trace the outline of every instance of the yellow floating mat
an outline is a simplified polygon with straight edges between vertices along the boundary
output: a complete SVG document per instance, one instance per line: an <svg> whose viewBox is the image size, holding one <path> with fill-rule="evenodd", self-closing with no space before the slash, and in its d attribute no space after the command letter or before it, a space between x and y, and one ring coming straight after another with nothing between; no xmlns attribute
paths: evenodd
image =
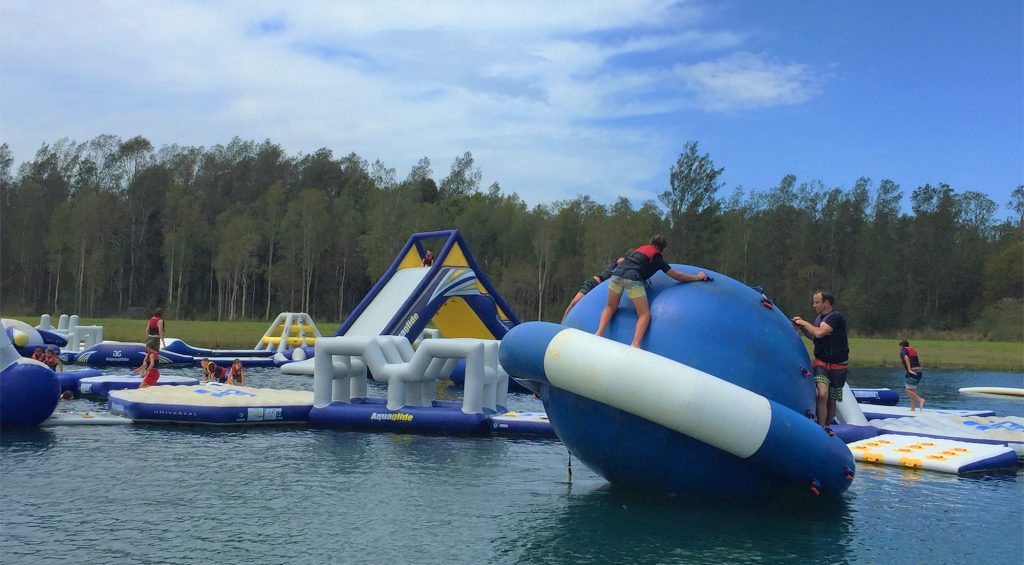
<svg viewBox="0 0 1024 565"><path fill-rule="evenodd" d="M313 402L313 393L309 391L284 390L238 386L215 383L206 383L194 386L154 387L143 389L114 391L110 395L110 409L113 414L123 415L137 421L209 424L235 424L307 422ZM180 389L172 391L163 389Z"/></svg>
<svg viewBox="0 0 1024 565"><path fill-rule="evenodd" d="M857 461L863 462L930 470L955 474L1016 468L1016 452L1007 446L964 442L954 440L891 434L884 434L873 438L862 440L847 444Z"/></svg>

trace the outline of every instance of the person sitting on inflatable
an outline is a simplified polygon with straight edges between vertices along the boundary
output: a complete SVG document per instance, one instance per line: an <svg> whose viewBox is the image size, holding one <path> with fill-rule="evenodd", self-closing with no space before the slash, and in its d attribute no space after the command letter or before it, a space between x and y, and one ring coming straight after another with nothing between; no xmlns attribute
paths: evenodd
<svg viewBox="0 0 1024 565"><path fill-rule="evenodd" d="M210 361L207 357L201 360L201 365L204 371L203 381L215 381L219 383L225 383L227 380L227 369L220 367L214 362Z"/></svg>
<svg viewBox="0 0 1024 565"><path fill-rule="evenodd" d="M47 348L43 362L53 370L59 372L63 372L64 368L64 364L56 353L55 349L51 348Z"/></svg>
<svg viewBox="0 0 1024 565"><path fill-rule="evenodd" d="M40 346L36 346L34 351L32 355L31 354L31 359L42 362L45 362L45 354Z"/></svg>
<svg viewBox="0 0 1024 565"><path fill-rule="evenodd" d="M243 367L239 358L235 358L230 368L230 371L228 375L227 384L231 385L244 386L245 382Z"/></svg>

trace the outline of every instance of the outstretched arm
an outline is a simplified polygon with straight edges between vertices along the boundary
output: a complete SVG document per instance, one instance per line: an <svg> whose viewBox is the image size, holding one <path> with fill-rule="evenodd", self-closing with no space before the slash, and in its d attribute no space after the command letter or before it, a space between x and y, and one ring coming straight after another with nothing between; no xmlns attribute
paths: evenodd
<svg viewBox="0 0 1024 565"><path fill-rule="evenodd" d="M710 280L708 276L702 271L701 271L694 275L683 273L674 269L669 269L666 273L667 275L680 282L688 282L705 281Z"/></svg>
<svg viewBox="0 0 1024 565"><path fill-rule="evenodd" d="M792 319L793 324L807 337L811 339L821 338L831 334L833 330L827 323L823 322L818 327L798 316L797 316Z"/></svg>

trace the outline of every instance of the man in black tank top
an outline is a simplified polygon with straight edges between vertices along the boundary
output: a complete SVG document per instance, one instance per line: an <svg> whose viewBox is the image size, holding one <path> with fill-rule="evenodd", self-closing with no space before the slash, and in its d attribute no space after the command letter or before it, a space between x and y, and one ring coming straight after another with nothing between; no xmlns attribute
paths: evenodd
<svg viewBox="0 0 1024 565"><path fill-rule="evenodd" d="M846 321L842 313L833 308L834 296L830 291L818 290L812 294L812 306L818 315L812 324L798 316L792 318L792 322L801 333L812 340L814 344L814 359L812 364L814 369L816 388L817 421L827 432L832 433L828 426L836 415L838 401L842 401L843 391L848 375L848 358L849 352Z"/></svg>

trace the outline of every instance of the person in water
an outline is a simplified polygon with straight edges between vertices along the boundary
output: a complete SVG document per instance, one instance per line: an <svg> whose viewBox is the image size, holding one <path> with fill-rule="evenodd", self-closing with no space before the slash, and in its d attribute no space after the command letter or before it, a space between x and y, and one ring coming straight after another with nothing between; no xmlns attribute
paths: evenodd
<svg viewBox="0 0 1024 565"><path fill-rule="evenodd" d="M227 384L231 385L244 386L245 382L244 372L242 364L239 358L235 358L228 373Z"/></svg>
<svg viewBox="0 0 1024 565"><path fill-rule="evenodd" d="M45 362L45 354L41 346L36 346L32 355L31 354L31 359L42 362Z"/></svg>
<svg viewBox="0 0 1024 565"><path fill-rule="evenodd" d="M214 381L220 383L226 383L227 379L227 369L219 366L214 362L205 357L200 363L204 372L203 381Z"/></svg>
<svg viewBox="0 0 1024 565"><path fill-rule="evenodd" d="M423 257L422 266L432 266L434 261L434 257L431 250L427 249Z"/></svg>
<svg viewBox="0 0 1024 565"><path fill-rule="evenodd" d="M650 323L651 317L645 286L645 282L660 270L679 282L710 281L709 277L702 270L695 275L686 274L675 270L665 261L662 255L667 245L667 239L661 235L654 235L649 244L637 248L614 268L609 281L607 302L601 314L599 324L595 335L602 336L608 324L616 312L621 296L624 291L634 304L638 317L631 347L641 348L641 343Z"/></svg>
<svg viewBox="0 0 1024 565"><path fill-rule="evenodd" d="M899 355L905 372L905 388L910 399L910 410L915 411L915 403L922 411L925 400L918 392L917 387L923 377L923 373L917 350L911 346L907 340L902 340L899 345Z"/></svg>
<svg viewBox="0 0 1024 565"><path fill-rule="evenodd" d="M54 348L48 348L45 353L43 363L56 372L64 372L64 365Z"/></svg>
<svg viewBox="0 0 1024 565"><path fill-rule="evenodd" d="M817 290L812 295L812 308L818 313L813 323L805 320L798 316L792 318L792 322L798 331L812 340L814 344L812 365L815 370L817 421L831 436L833 434L829 426L836 414L837 402L842 400L844 386L848 377L848 359L849 353L847 327L844 315L834 308L834 295L826 290Z"/></svg>
<svg viewBox="0 0 1024 565"><path fill-rule="evenodd" d="M615 267L626 258L623 256L619 256L612 259L603 271L587 279L580 288L567 307L563 315L563 320L577 303L588 293L601 283L610 278Z"/></svg>
<svg viewBox="0 0 1024 565"><path fill-rule="evenodd" d="M141 365L137 368L133 370L133 373L143 375L143 379L139 388L145 388L156 385L160 376L159 371L157 367L159 359L158 351L152 343L146 343L146 354Z"/></svg>
<svg viewBox="0 0 1024 565"><path fill-rule="evenodd" d="M165 346L165 333L165 322L163 318L163 313L162 308L157 308L148 323L147 328L147 346L152 342L154 349L158 350Z"/></svg>

